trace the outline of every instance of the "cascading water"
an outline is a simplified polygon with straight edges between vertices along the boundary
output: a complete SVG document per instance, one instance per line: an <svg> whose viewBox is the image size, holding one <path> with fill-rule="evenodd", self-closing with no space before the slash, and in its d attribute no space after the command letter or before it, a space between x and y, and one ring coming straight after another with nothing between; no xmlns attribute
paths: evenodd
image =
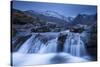
<svg viewBox="0 0 100 67"><path fill-rule="evenodd" d="M41 46L44 46L42 42L41 43L37 37L38 36L33 34L26 42L22 45L18 51L18 52L25 53L37 53L40 49Z"/></svg>
<svg viewBox="0 0 100 67"><path fill-rule="evenodd" d="M57 37L56 39L50 40L47 44L47 46L43 46L39 51L38 53L54 53L55 52L56 54L57 50Z"/></svg>
<svg viewBox="0 0 100 67"><path fill-rule="evenodd" d="M29 49L30 45L34 44L33 43L33 40L35 36L33 34L23 45L19 48L18 52L25 53L27 53Z"/></svg>
<svg viewBox="0 0 100 67"><path fill-rule="evenodd" d="M18 54L19 60L18 59L12 60L15 61L14 65L18 65L17 62L20 61L21 63L22 59L21 61L20 58L24 57L27 59L22 60L25 61L29 61L25 63L20 64L19 62L19 65L24 65L24 64L28 65L29 63L29 65L34 64L43 64L58 63L59 63L75 62L75 61L77 62L86 61L88 60L80 59L84 56L87 56L86 53L85 45L81 38L81 34L79 33L73 33L68 31L66 32L60 32L63 33L58 35L58 33L55 38L49 40L44 43L40 40L44 37L44 35L42 35L43 37L39 36L42 34L40 33L39 35L35 34L34 34L24 43L22 45L19 49L17 53L24 54L26 54L26 57L25 55L23 56L24 55L19 56ZM15 56L17 54L13 54L13 58L17 58ZM32 60L31 59L35 60L31 62L31 61L28 60ZM47 35L49 34L44 34ZM62 39L59 39L60 38Z"/></svg>
<svg viewBox="0 0 100 67"><path fill-rule="evenodd" d="M74 56L80 56L78 57L82 56L85 56L86 55L86 51L84 42L83 42L79 33L72 33L68 34L68 36L64 45L64 52L66 52Z"/></svg>
<svg viewBox="0 0 100 67"><path fill-rule="evenodd" d="M58 42L58 40L57 42L59 35L54 39L51 40L46 43L45 44L41 42L38 38L38 35L36 38L36 35L32 35L21 47L18 52L29 53L53 53L58 51L57 48L58 45L59 47ZM66 42L62 44L60 44L64 46L64 48L59 48L59 50L62 49L64 50L61 52L65 52L75 56L82 56L86 55L86 52L84 43L81 39L81 37L79 33L74 33L69 32L65 33L67 34L65 41Z"/></svg>

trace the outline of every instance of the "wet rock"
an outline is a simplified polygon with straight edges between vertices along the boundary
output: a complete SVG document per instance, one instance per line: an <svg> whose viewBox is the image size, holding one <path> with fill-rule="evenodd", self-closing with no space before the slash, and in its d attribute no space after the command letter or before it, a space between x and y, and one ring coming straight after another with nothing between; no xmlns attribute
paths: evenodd
<svg viewBox="0 0 100 67"><path fill-rule="evenodd" d="M31 29L31 32L50 32L51 31L49 27L47 26L42 26L40 27Z"/></svg>
<svg viewBox="0 0 100 67"><path fill-rule="evenodd" d="M67 36L67 32L66 34L64 33L60 33L58 37L57 44L58 44L57 49L58 52L62 52L64 47L64 44Z"/></svg>
<svg viewBox="0 0 100 67"><path fill-rule="evenodd" d="M82 33L84 30L84 28L83 28L74 27L70 29L70 32L78 33Z"/></svg>

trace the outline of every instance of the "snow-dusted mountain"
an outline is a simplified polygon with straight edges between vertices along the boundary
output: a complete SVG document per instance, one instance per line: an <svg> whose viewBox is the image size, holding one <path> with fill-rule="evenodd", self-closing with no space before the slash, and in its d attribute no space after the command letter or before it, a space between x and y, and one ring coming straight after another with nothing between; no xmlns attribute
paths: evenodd
<svg viewBox="0 0 100 67"><path fill-rule="evenodd" d="M52 22L57 24L58 25L62 26L70 23L67 22L70 22L66 20L68 20L68 18L56 12L52 11L43 11L45 12L33 10L29 10L24 12L27 14L29 14L29 15L38 17L40 20L43 20L47 22Z"/></svg>
<svg viewBox="0 0 100 67"><path fill-rule="evenodd" d="M48 16L54 17L65 20L66 22L67 17L64 16L54 11L45 11L43 14L43 15Z"/></svg>
<svg viewBox="0 0 100 67"><path fill-rule="evenodd" d="M29 10L24 12L27 13L31 15L42 16L40 15L45 16L52 17L56 18L61 19L67 22L71 22L73 19L73 17L67 17L57 12L53 11L50 11L46 10L48 11L43 11L33 10Z"/></svg>

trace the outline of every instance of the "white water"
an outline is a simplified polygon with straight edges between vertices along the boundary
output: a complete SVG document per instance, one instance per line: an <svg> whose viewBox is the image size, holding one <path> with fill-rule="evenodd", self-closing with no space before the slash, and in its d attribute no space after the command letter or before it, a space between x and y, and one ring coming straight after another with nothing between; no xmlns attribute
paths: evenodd
<svg viewBox="0 0 100 67"><path fill-rule="evenodd" d="M85 45L81 38L81 34L77 33L66 32L62 32L63 34L67 34L69 36L67 36L64 44L64 48L60 48L64 50L60 53L57 52L57 45L58 47L57 40L59 35L57 34L55 38L46 42L45 44L41 42L39 38L41 38L39 35L39 37L34 34L24 43L16 53L13 53L13 65L33 65L42 64L46 64L61 63L65 63L74 62L78 62L89 61L85 59L82 59L87 56L86 49L85 50ZM45 36L49 35L49 33L44 35L47 35Z"/></svg>
<svg viewBox="0 0 100 67"><path fill-rule="evenodd" d="M78 57L82 56L85 56L86 54L85 44L84 43L81 39L81 37L79 33L71 33L67 36L69 37L67 38L65 43L64 46L64 52L70 53L71 55L76 56L80 56Z"/></svg>
<svg viewBox="0 0 100 67"><path fill-rule="evenodd" d="M18 51L18 52L27 53L30 47L30 45L34 44L32 42L35 36L34 35L32 36L22 45Z"/></svg>
<svg viewBox="0 0 100 67"><path fill-rule="evenodd" d="M57 50L57 39L52 39L54 40L50 40L47 44L47 46L45 46L41 47L41 48L38 53L54 53L55 52L56 54Z"/></svg>
<svg viewBox="0 0 100 67"><path fill-rule="evenodd" d="M87 62L88 60L78 57L72 56L66 53L55 53L41 54L29 54L25 55L27 54L18 53L14 53L13 56L12 60L13 58L13 65L15 66L17 66L30 65L28 66L33 65L37 65L46 64L50 64L63 63L70 63L83 62Z"/></svg>

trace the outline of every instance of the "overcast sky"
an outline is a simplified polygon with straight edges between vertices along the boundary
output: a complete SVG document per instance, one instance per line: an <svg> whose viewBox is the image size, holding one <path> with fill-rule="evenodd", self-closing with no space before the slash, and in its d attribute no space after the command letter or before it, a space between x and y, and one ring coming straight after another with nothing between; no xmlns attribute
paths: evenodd
<svg viewBox="0 0 100 67"><path fill-rule="evenodd" d="M50 3L37 2L33 2L19 1L13 1L13 5L12 3L13 7L13 8L18 9L24 11L28 10L32 10L45 11L49 11L47 10L52 11L53 11L57 12L62 15L67 16L76 16L78 14L95 14L97 11L97 7L93 5L78 5L72 4L74 5L70 4L64 4Z"/></svg>

